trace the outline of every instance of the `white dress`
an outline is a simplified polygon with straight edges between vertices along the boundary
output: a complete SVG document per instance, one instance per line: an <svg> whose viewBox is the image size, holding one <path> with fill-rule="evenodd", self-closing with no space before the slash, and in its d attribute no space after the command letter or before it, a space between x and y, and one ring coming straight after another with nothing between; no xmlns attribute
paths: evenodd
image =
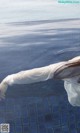
<svg viewBox="0 0 80 133"><path fill-rule="evenodd" d="M79 77L74 77L76 78L65 79L64 82L64 87L67 93L68 97L68 99L71 105L76 106L80 106L80 83L78 83Z"/></svg>

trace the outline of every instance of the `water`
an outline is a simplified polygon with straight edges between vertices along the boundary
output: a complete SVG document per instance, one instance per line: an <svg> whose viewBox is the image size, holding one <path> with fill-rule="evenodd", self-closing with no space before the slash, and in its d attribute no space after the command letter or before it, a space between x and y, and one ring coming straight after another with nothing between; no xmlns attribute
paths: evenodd
<svg viewBox="0 0 80 133"><path fill-rule="evenodd" d="M28 21L1 23L0 26L0 81L5 77L10 74L18 72L22 70L26 70L31 69L36 67L40 67L44 66L64 60L67 60L79 55L80 55L80 19L63 19L58 20L42 20ZM10 133L66 133L79 133L80 131L80 125L79 127L80 120L79 116L80 110L78 107L72 107L69 103L67 99L67 95L64 89L62 81L49 80L49 81L38 83L27 85L14 85L11 87L9 87L6 95L6 99L5 100L0 102L0 123L10 123L10 127L11 129Z"/></svg>

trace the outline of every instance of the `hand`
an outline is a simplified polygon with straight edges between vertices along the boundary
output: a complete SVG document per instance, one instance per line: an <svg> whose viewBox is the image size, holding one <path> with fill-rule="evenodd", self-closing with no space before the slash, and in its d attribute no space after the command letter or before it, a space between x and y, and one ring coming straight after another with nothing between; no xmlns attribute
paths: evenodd
<svg viewBox="0 0 80 133"><path fill-rule="evenodd" d="M5 93L3 93L0 89L0 101L3 99L5 99Z"/></svg>
<svg viewBox="0 0 80 133"><path fill-rule="evenodd" d="M5 94L7 90L8 86L8 84L4 82L1 82L0 87L0 101L3 99L5 99Z"/></svg>

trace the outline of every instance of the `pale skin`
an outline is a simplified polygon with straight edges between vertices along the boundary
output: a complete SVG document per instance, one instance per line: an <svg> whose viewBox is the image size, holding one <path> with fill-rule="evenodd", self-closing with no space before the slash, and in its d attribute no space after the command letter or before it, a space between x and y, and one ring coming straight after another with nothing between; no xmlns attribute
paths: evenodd
<svg viewBox="0 0 80 133"><path fill-rule="evenodd" d="M72 59L68 61L61 62L49 65L50 66L40 67L42 68L37 68L29 70L22 71L14 74L9 75L5 78L4 78L0 84L0 100L5 98L5 94L7 90L8 86L12 86L14 84L29 84L37 82L45 81L49 79L53 79L52 78L65 80L66 79L71 78L72 75L72 73L74 78L78 72L76 71L76 67L69 68L66 66L70 63L75 63L77 60L77 62L80 61L80 56L77 57ZM57 74L56 71L56 70L58 70ZM80 77L78 76L79 77L78 79L78 81Z"/></svg>

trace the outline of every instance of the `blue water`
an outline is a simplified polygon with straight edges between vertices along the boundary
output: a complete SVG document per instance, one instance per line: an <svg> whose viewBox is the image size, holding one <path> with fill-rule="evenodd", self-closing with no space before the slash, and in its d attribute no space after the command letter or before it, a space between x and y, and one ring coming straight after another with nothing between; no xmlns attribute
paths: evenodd
<svg viewBox="0 0 80 133"><path fill-rule="evenodd" d="M0 36L0 81L8 75L14 73L18 72L22 70L28 70L36 67L40 67L44 66L64 60L67 60L79 55L80 55L80 19L66 19L62 20L57 20L53 21L49 20L37 21L32 21L26 22L28 21L16 22L11 22L3 24L0 24L1 29L0 30L1 35ZM8 88L8 90L6 94L6 99L0 102L0 123L10 123L10 133L79 133L80 131L80 108L78 107L73 107L69 104L66 93L63 86L63 82L61 81L57 81L52 79L44 82L36 83L28 85L12 85L14 86Z"/></svg>

